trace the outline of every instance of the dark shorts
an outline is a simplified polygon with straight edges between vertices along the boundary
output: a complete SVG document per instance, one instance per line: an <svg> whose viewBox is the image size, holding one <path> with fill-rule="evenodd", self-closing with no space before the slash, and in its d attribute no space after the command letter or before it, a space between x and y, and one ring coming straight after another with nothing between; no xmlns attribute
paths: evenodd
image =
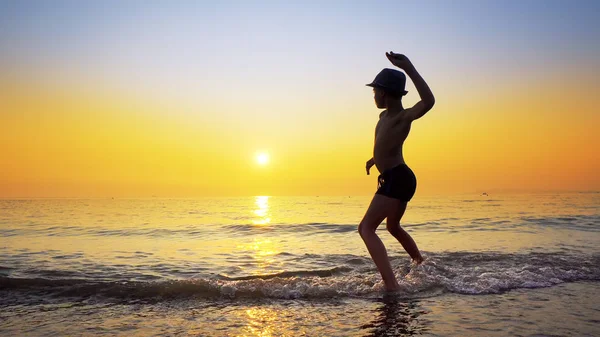
<svg viewBox="0 0 600 337"><path fill-rule="evenodd" d="M405 164L401 164L393 168L385 171L379 175L378 182L378 189L376 193L382 195L400 200L406 202L410 201L416 190L417 180L416 182L416 177L411 169Z"/></svg>

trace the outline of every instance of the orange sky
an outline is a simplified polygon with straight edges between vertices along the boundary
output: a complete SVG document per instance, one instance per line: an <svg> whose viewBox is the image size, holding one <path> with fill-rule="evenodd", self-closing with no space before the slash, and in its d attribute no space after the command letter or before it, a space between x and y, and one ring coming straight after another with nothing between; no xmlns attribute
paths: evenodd
<svg viewBox="0 0 600 337"><path fill-rule="evenodd" d="M370 157L374 127L378 114L368 89L353 101L357 105L326 103L321 115L302 115L302 107L281 109L279 117L251 116L247 105L229 106L240 113L221 115L218 104L185 106L154 99L125 96L104 87L77 86L73 83L55 87L47 83L12 78L8 83L2 83L0 101L1 116L0 148L3 154L0 197L100 197L250 195L360 195L372 193L376 183L375 176L364 175L364 162ZM600 137L597 131L600 119L596 109L600 101L592 94L600 89L593 80L578 76L580 87L565 87L549 78L513 83L495 84L494 90L469 88L468 94L438 95L436 108L416 123L405 146L405 157L418 176L420 194L509 190L596 190L600 188ZM272 158L264 168L255 162L255 153L261 150L268 151Z"/></svg>

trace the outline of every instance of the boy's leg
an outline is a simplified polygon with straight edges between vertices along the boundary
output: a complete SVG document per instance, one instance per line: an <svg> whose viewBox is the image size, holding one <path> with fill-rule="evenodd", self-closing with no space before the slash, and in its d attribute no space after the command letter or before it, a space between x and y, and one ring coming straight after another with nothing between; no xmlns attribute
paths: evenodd
<svg viewBox="0 0 600 337"><path fill-rule="evenodd" d="M368 250L382 277L387 290L395 290L399 287L389 261L385 246L375 232L377 228L389 214L393 210L397 209L401 201L381 195L375 194L367 211L358 228L360 234L367 247Z"/></svg>
<svg viewBox="0 0 600 337"><path fill-rule="evenodd" d="M406 251L417 264L420 264L423 260L419 250L415 242L412 238L400 225L400 221L405 211L407 206L407 202L400 202L400 205L391 211L388 216L386 225L387 229L401 244Z"/></svg>

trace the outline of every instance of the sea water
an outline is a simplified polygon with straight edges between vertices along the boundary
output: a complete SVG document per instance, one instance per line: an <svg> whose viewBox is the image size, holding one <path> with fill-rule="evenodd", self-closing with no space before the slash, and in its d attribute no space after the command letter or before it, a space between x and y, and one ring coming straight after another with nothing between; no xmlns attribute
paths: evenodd
<svg viewBox="0 0 600 337"><path fill-rule="evenodd" d="M263 196L231 198L51 199L30 199L0 200L0 335L57 336L99 335L150 336L196 335L201 336L373 336L422 335L440 336L575 335L600 335L600 193L574 193L415 195L400 223L416 241L427 261L416 267L397 241L388 233L383 222L377 232L385 244L401 288L396 294L385 294L380 277L356 229L370 201L370 196L304 197Z"/></svg>

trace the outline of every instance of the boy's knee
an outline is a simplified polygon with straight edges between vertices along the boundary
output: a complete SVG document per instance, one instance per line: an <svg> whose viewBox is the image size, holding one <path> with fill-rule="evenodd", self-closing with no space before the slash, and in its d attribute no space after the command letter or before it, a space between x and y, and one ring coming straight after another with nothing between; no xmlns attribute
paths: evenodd
<svg viewBox="0 0 600 337"><path fill-rule="evenodd" d="M397 234L401 233L402 230L400 226L399 222L387 222L386 225L387 230L392 234Z"/></svg>
<svg viewBox="0 0 600 337"><path fill-rule="evenodd" d="M361 222L358 227L358 232L361 237L363 237L372 233L374 233L374 230L370 229L369 226L362 222Z"/></svg>

